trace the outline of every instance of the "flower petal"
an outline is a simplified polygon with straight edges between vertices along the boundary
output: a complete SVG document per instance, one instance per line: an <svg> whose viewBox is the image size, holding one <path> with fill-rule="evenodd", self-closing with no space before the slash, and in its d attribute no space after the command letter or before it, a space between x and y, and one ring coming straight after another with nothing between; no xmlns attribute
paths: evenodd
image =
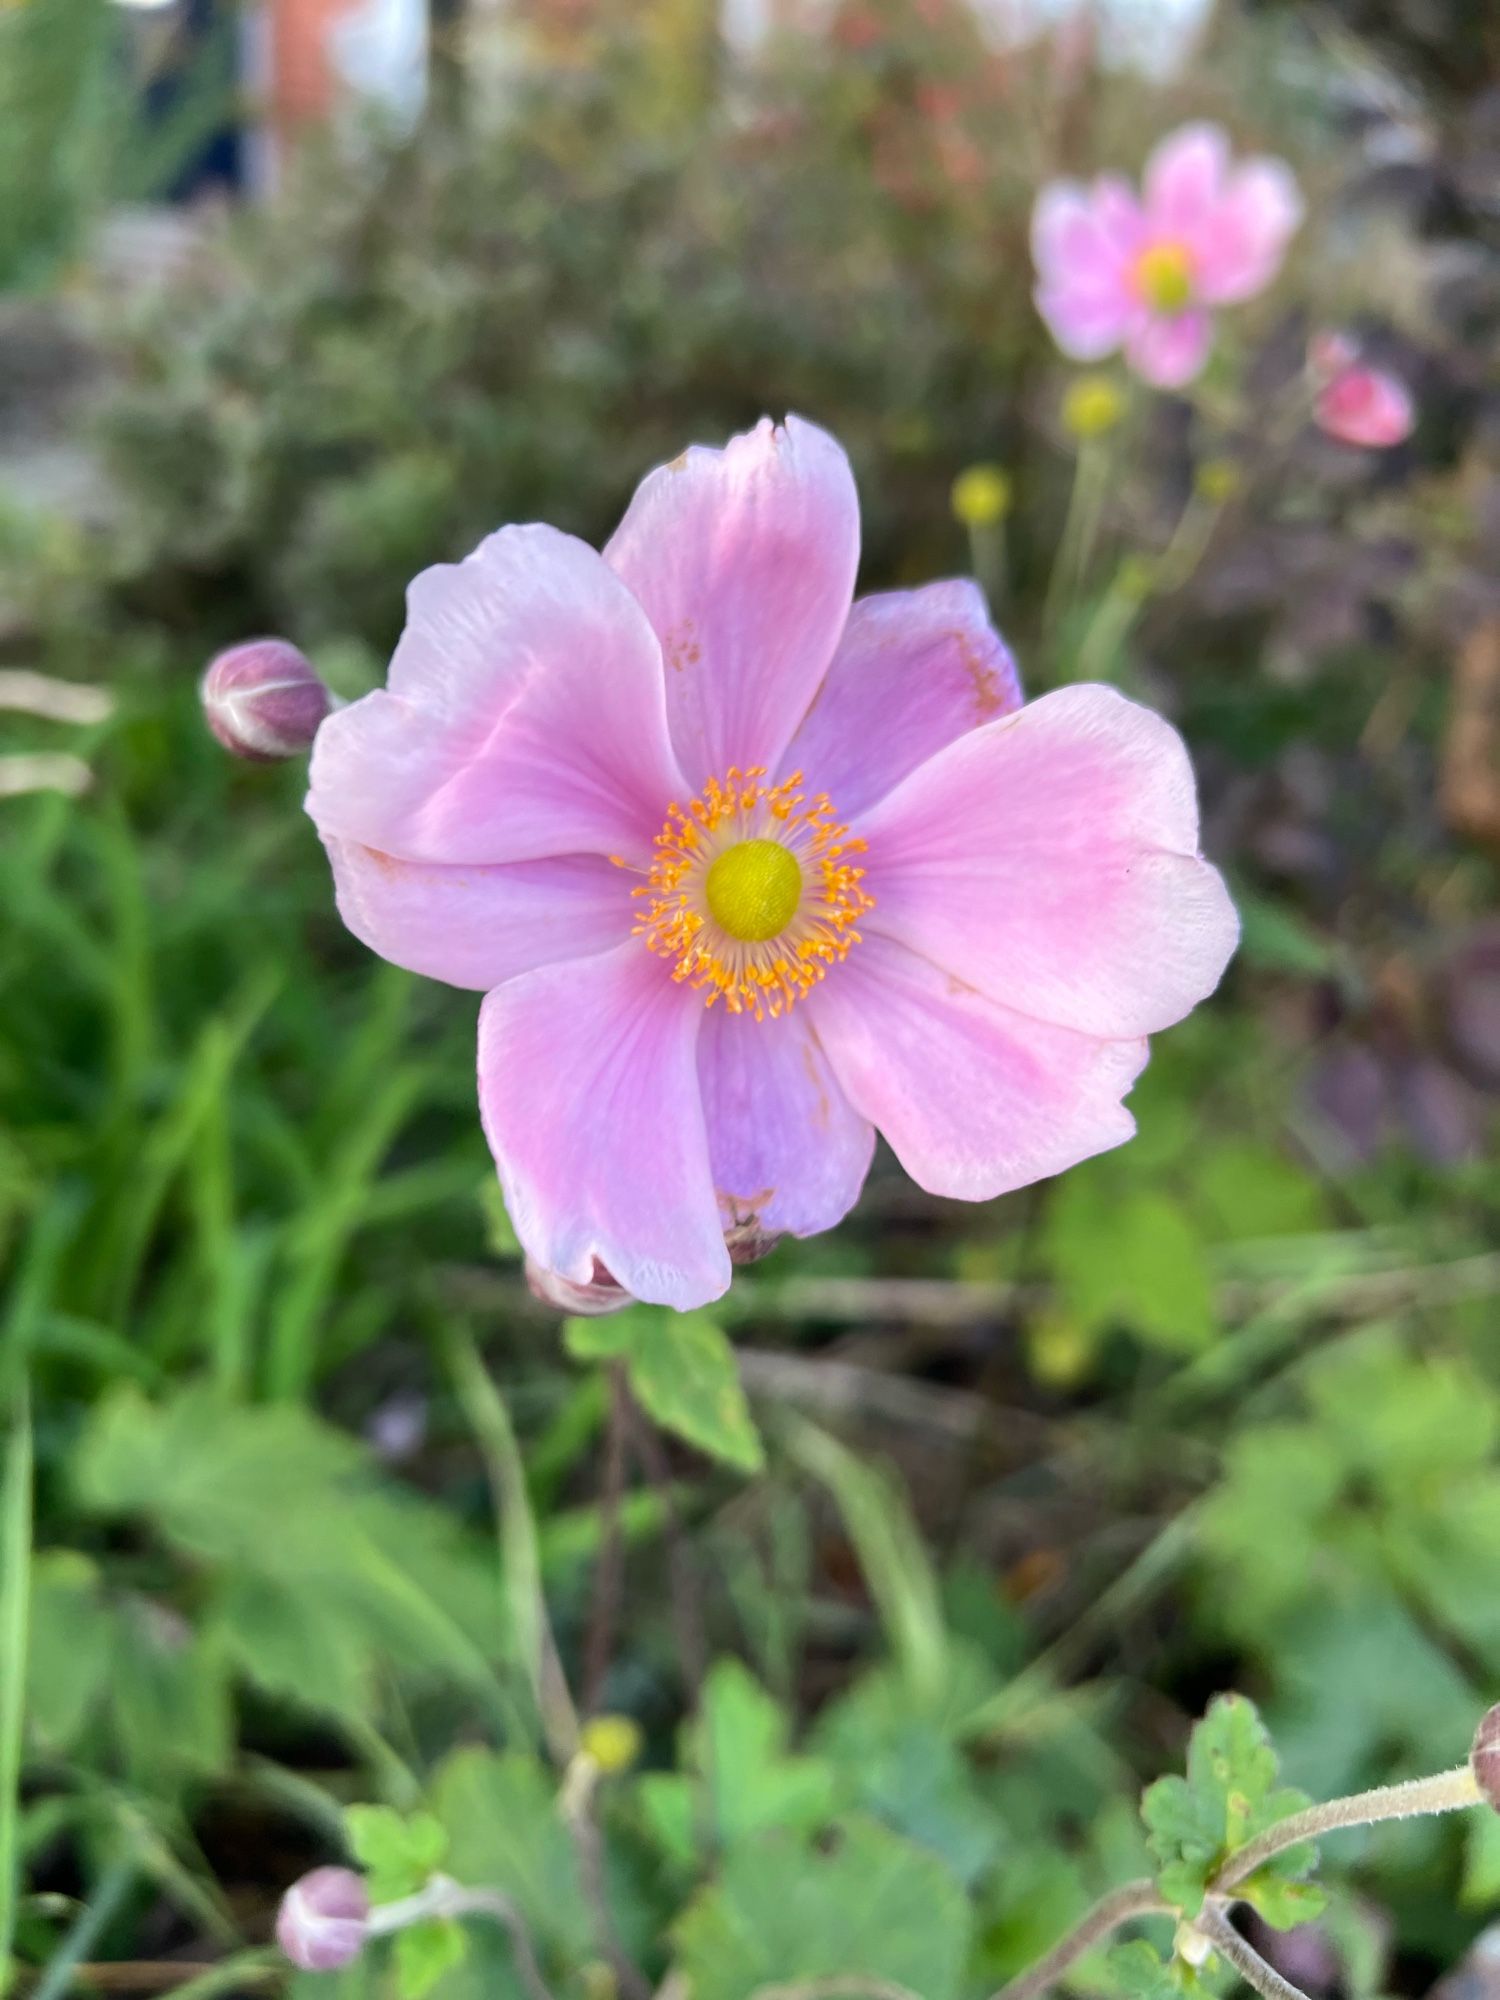
<svg viewBox="0 0 1500 2000"><path fill-rule="evenodd" d="M408 623L391 663L389 685L329 717L314 743L308 809L322 832L412 860L466 864L508 862L579 851L646 858L668 804L684 787L668 741L660 648L641 609L596 552L580 541L541 525L502 528L459 565L440 565L420 573L408 590Z"/></svg>
<svg viewBox="0 0 1500 2000"><path fill-rule="evenodd" d="M592 1279L596 1260L635 1298L686 1310L725 1292L732 1274L711 1174L697 1066L697 1040L705 1011L700 997L673 983L666 968L633 938L606 954L525 972L487 995L479 1020L479 1088L481 1115L513 1225L524 1250L539 1266L582 1284Z"/></svg>
<svg viewBox="0 0 1500 2000"><path fill-rule="evenodd" d="M1096 360L1118 348L1128 331L1137 306L1129 280L1129 265L1139 246L1142 224L1136 197L1124 183L1106 176L1087 188L1071 182L1056 182L1041 193L1032 216L1032 251L1039 279L1035 301L1061 351L1078 360Z"/></svg>
<svg viewBox="0 0 1500 2000"><path fill-rule="evenodd" d="M629 936L635 913L628 877L601 856L579 855L485 867L411 862L356 843L328 837L325 842L333 868L339 911L349 931L391 963L459 987L486 991L533 967L604 951Z"/></svg>
<svg viewBox="0 0 1500 2000"><path fill-rule="evenodd" d="M1185 125L1159 142L1148 159L1143 176L1143 206L1154 233L1192 236L1216 214L1229 162L1229 145L1226 133L1214 123L1202 122Z"/></svg>
<svg viewBox="0 0 1500 2000"><path fill-rule="evenodd" d="M1076 686L1058 691L947 746L876 806L861 827L870 844L865 885L877 900L860 929L894 936L994 1000L1041 1019L1107 1038L1147 1035L1179 1019L1216 986L1237 940L1237 919L1219 874L1197 855L1198 821L1194 779L1182 740L1165 721L1103 686Z"/></svg>
<svg viewBox="0 0 1500 2000"><path fill-rule="evenodd" d="M854 1106L876 1124L911 1177L929 1193L970 1200L989 1199L1063 1170L1131 1137L1135 1123L1120 1101L1145 1064L1147 1049L1143 1039L1102 1040L1014 1012L961 985L928 961L889 939L868 937L808 1000L835 1075Z"/></svg>
<svg viewBox="0 0 1500 2000"><path fill-rule="evenodd" d="M1304 203L1291 169L1282 161L1267 158L1250 160L1235 168L1212 215L1193 236L1197 294L1212 305L1241 301L1263 290L1276 277L1290 240L1303 219Z"/></svg>
<svg viewBox="0 0 1500 2000"><path fill-rule="evenodd" d="M1149 316L1132 331L1127 343L1127 360L1143 380L1159 388L1180 388L1199 374L1207 358L1212 338L1212 320L1206 312L1191 310L1169 317Z"/></svg>
<svg viewBox="0 0 1500 2000"><path fill-rule="evenodd" d="M1404 383L1386 371L1354 365L1320 390L1315 405L1315 419L1320 429L1335 439L1363 448L1386 448L1403 442L1415 427L1415 403Z"/></svg>
<svg viewBox="0 0 1500 2000"><path fill-rule="evenodd" d="M948 741L1020 707L1021 693L1015 660L991 626L983 594L970 580L952 580L914 590L867 597L857 602L815 705L787 751L785 766L803 770L809 789L828 792L840 817L848 820L874 802Z"/></svg>
<svg viewBox="0 0 1500 2000"><path fill-rule="evenodd" d="M667 669L667 704L673 743L693 791L731 766L774 768L821 684L849 611L859 550L858 505L845 453L823 430L790 416L782 428L766 420L719 451L696 447L643 480L604 556L635 595L660 638Z"/></svg>
<svg viewBox="0 0 1500 2000"><path fill-rule="evenodd" d="M762 1022L717 1007L706 1011L698 1057L713 1176L726 1228L755 1224L766 1234L810 1235L834 1226L855 1204L870 1164L874 1142L873 1128L851 1108L832 1076L804 1007Z"/></svg>

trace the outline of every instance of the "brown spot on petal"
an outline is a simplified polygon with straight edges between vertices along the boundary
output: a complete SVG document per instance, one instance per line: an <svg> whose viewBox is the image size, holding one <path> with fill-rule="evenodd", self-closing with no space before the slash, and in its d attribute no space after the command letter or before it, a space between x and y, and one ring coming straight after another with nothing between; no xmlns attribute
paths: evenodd
<svg viewBox="0 0 1500 2000"><path fill-rule="evenodd" d="M701 647L697 639L695 622L690 619L684 621L682 625L663 637L662 645L665 662L670 669L681 672L688 666L697 664L701 658Z"/></svg>
<svg viewBox="0 0 1500 2000"><path fill-rule="evenodd" d="M1005 692L999 676L991 665L977 651L968 632L956 628L950 635L956 647L961 663L973 683L976 719L980 722L988 721L1003 712L1005 705Z"/></svg>
<svg viewBox="0 0 1500 2000"><path fill-rule="evenodd" d="M685 450L669 463L666 468L670 473L681 473L687 469L689 462L689 452Z"/></svg>
<svg viewBox="0 0 1500 2000"><path fill-rule="evenodd" d="M805 1041L802 1052L804 1065L817 1096L817 1104L813 1116L813 1124L820 1129L825 1129L830 1125L831 1109L823 1077L819 1069L812 1044Z"/></svg>

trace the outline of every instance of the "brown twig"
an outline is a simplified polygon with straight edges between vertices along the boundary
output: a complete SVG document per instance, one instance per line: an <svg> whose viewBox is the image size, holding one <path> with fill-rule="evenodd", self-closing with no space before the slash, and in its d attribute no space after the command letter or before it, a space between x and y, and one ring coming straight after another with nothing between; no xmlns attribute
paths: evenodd
<svg viewBox="0 0 1500 2000"><path fill-rule="evenodd" d="M1142 1878L1125 1884L1096 1902L1078 1923L1046 1955L992 1996L990 2000L1038 2000L1076 1963L1092 1951L1121 1926L1140 1917L1169 1913L1152 1880Z"/></svg>

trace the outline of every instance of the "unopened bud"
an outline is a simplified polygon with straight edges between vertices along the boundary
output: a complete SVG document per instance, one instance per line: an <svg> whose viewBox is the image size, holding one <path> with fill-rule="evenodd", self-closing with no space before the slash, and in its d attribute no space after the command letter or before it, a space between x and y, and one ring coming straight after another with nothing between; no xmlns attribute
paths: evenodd
<svg viewBox="0 0 1500 2000"><path fill-rule="evenodd" d="M523 1267L528 1288L538 1300L570 1316L604 1316L622 1310L635 1302L630 1294L619 1284L596 1258L591 1279L581 1283L541 1266L528 1256Z"/></svg>
<svg viewBox="0 0 1500 2000"><path fill-rule="evenodd" d="M1493 1810L1500 1811L1500 1705L1494 1705L1485 1713L1475 1734L1469 1760L1471 1771L1480 1794Z"/></svg>
<svg viewBox="0 0 1500 2000"><path fill-rule="evenodd" d="M315 1869L295 1882L282 1899L275 1926L276 1941L291 1963L305 1971L333 1971L348 1965L359 1956L368 1937L370 1906L364 1877L346 1867L326 1866Z"/></svg>
<svg viewBox="0 0 1500 2000"><path fill-rule="evenodd" d="M580 1731L580 1750L595 1763L602 1775L609 1776L629 1770L639 1759L643 1741L641 1729L632 1717L620 1714L602 1714L585 1721Z"/></svg>
<svg viewBox="0 0 1500 2000"><path fill-rule="evenodd" d="M959 522L968 528L986 528L998 524L1010 510L1012 495L1011 481L1003 468L990 462L972 465L960 473L953 483L951 494L952 511Z"/></svg>
<svg viewBox="0 0 1500 2000"><path fill-rule="evenodd" d="M277 761L308 752L318 729L333 707L333 697L302 652L284 639L266 638L246 642L220 653L207 668L200 689L206 722L217 740L234 755L256 761Z"/></svg>
<svg viewBox="0 0 1500 2000"><path fill-rule="evenodd" d="M1082 440L1094 439L1106 434L1117 426L1125 413L1126 404L1123 392L1110 377L1102 374L1084 374L1071 383L1064 396L1061 411L1063 425L1073 435Z"/></svg>

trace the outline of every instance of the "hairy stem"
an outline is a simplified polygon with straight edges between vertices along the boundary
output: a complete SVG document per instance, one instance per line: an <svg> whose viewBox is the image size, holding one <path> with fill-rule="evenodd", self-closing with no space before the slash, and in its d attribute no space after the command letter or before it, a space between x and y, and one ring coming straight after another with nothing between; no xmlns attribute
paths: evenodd
<svg viewBox="0 0 1500 2000"><path fill-rule="evenodd" d="M1223 1908L1209 1901L1191 1925L1235 1971L1266 2000L1307 2000L1307 1996L1272 1967L1233 1926Z"/></svg>
<svg viewBox="0 0 1500 2000"><path fill-rule="evenodd" d="M1468 1763L1448 1772L1380 1788L1315 1805L1272 1826L1231 1854L1210 1885L1213 1894L1229 1894L1277 1854L1336 1830L1407 1817L1453 1811L1478 1803L1481 1796Z"/></svg>
<svg viewBox="0 0 1500 2000"><path fill-rule="evenodd" d="M1087 1955L1120 1926L1142 1916L1169 1913L1150 1878L1142 1878L1125 1884L1101 1898L1046 1955L992 1996L990 2000L1037 2000L1080 1959Z"/></svg>
<svg viewBox="0 0 1500 2000"><path fill-rule="evenodd" d="M509 1933L517 1975L531 2000L555 2000L540 1967L525 1919L514 1902L497 1889L468 1887L438 1873L416 1894L373 1909L367 1926L371 1936L394 1932L422 1920L482 1915L501 1923Z"/></svg>

